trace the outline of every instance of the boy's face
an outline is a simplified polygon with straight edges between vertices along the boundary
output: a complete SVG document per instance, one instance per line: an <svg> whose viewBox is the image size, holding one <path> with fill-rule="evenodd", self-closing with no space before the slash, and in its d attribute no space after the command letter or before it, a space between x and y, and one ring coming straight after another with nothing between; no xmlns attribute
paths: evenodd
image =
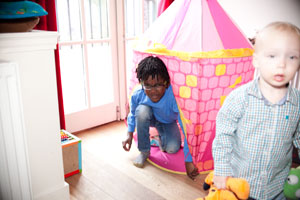
<svg viewBox="0 0 300 200"><path fill-rule="evenodd" d="M254 67L259 70L261 79L270 86L274 88L281 88L285 87L288 82L293 79L294 76L300 65L300 40L297 34L285 31L274 31L268 30L262 35L257 44L254 55L253 62Z"/></svg>
<svg viewBox="0 0 300 200"><path fill-rule="evenodd" d="M148 79L143 82L143 87L146 94L150 99L151 101L155 103L159 101L163 96L167 87L166 83L164 79L163 80L159 74L158 76L155 76L152 80L152 76L149 76Z"/></svg>

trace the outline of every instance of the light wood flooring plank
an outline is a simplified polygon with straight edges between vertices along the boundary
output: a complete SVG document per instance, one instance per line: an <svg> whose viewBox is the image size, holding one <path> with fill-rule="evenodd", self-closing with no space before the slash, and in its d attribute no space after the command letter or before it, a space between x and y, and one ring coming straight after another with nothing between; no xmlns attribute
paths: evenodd
<svg viewBox="0 0 300 200"><path fill-rule="evenodd" d="M140 200L154 199L187 200L205 196L208 193L202 190L203 182L206 175L198 175L196 182L192 181L185 175L180 175L167 172L159 169L152 165L147 163L143 169L137 168L131 163L139 153L134 143L130 152L125 152L122 148L121 142L126 137L126 127L124 122L114 122L109 124L74 134L82 139L82 163L83 171L81 175L75 175L65 179L70 185L71 200L90 199L123 199L121 200L134 199Z"/></svg>
<svg viewBox="0 0 300 200"><path fill-rule="evenodd" d="M73 200L84 200L82 199L91 200L98 199L113 200L114 198L108 194L92 182L83 174L77 174L67 178L67 182L69 183L70 189L70 199Z"/></svg>

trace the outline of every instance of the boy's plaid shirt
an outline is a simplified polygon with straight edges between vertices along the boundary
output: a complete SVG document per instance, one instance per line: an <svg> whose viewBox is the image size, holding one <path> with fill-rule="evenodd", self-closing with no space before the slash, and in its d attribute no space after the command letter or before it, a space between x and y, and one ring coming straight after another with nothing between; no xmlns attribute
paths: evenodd
<svg viewBox="0 0 300 200"><path fill-rule="evenodd" d="M282 192L284 182L289 172L292 160L292 146L294 142L296 148L300 149L300 92L294 88L289 87L285 101L275 105L269 104L262 95L258 87L258 78L248 84L244 85L233 91L227 98L219 112L216 121L216 136L213 145L213 151L215 174L221 176L230 176L244 178L250 183L250 197L257 199L270 199Z"/></svg>

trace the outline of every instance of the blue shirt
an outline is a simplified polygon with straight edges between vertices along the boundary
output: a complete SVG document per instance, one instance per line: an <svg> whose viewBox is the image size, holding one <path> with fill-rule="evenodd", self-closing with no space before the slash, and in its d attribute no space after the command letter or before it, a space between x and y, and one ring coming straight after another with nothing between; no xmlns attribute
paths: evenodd
<svg viewBox="0 0 300 200"><path fill-rule="evenodd" d="M134 132L135 128L135 110L139 104L147 105L151 107L152 107L153 113L156 119L157 120L163 123L172 123L176 121L178 119L179 115L179 111L178 109L176 100L173 93L172 86L170 85L166 90L164 95L160 100L160 101L155 103L151 101L149 97L145 94L144 90L140 87L135 91L134 92L131 98L130 105L130 111L128 115L127 121L128 127L128 132ZM192 162L192 157L189 151L189 150L186 139L185 137L183 152L184 150L185 160L187 162Z"/></svg>
<svg viewBox="0 0 300 200"><path fill-rule="evenodd" d="M266 199L271 199L281 192L282 192L285 179L288 175L292 161L292 155L293 143L298 150L300 147L300 93L296 88L289 87L284 101L277 104L271 104L263 97L258 85L258 79L255 80L232 91L226 99L217 116L216 121L216 136L213 142L213 153L215 174L221 176L229 176L245 178L250 185L250 197L261 200Z"/></svg>
<svg viewBox="0 0 300 200"><path fill-rule="evenodd" d="M130 105L130 112L128 115L127 121L128 125L128 132L134 132L135 128L135 111L137 107L137 106L141 104L150 106L152 108L155 119L162 123L171 123L175 122L178 118L179 111L177 105L172 89L171 84L166 90L164 95L163 96L159 101L155 103L151 101L142 88L137 89L133 94L131 98Z"/></svg>

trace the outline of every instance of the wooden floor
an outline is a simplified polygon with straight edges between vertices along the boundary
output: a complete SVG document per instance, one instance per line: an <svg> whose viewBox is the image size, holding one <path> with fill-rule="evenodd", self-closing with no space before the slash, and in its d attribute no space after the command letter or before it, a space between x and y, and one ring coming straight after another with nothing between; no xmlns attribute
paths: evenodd
<svg viewBox="0 0 300 200"><path fill-rule="evenodd" d="M172 200L193 200L197 198L205 196L207 193L202 190L203 181L206 175L199 175L195 182L191 180L185 175L180 175L167 172L159 169L147 162L145 167L141 169L135 167L132 162L138 154L138 150L134 144L130 152L124 152L121 142L126 137L126 127L124 122L114 122L112 123L74 134L82 139L82 173L71 176L66 179L70 187L70 199L73 200L137 200L159 200L163 199Z"/></svg>

